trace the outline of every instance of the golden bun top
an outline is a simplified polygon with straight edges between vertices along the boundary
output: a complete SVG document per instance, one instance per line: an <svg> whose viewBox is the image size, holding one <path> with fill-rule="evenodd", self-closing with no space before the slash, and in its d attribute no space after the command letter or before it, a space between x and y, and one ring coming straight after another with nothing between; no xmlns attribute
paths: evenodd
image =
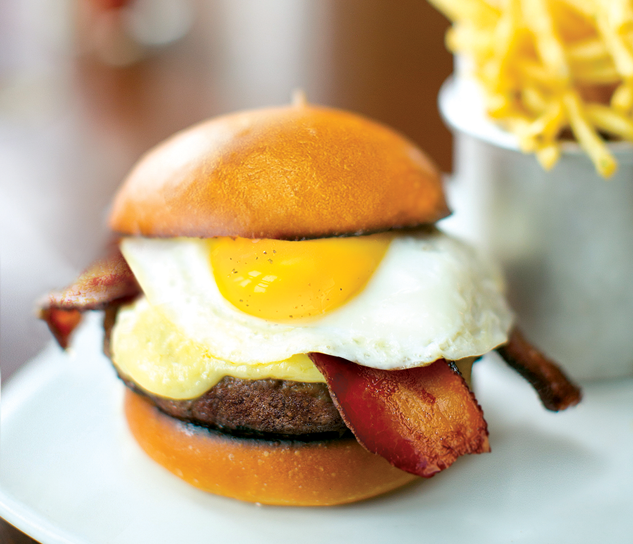
<svg viewBox="0 0 633 544"><path fill-rule="evenodd" d="M130 173L116 196L110 218L110 226L119 233L155 237L195 237L238 236L250 238L299 239L369 232L434 223L449 214L438 169L419 148L392 129L352 113L304 104L283 107L245 111L208 120L176 134L147 153Z"/></svg>

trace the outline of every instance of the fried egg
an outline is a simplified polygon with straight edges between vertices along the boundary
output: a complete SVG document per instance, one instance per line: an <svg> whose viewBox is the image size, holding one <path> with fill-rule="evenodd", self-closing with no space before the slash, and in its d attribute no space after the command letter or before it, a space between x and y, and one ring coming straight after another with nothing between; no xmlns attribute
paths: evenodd
<svg viewBox="0 0 633 544"><path fill-rule="evenodd" d="M504 298L502 278L497 268L460 241L435 229L364 236L301 241L178 238L170 239L126 238L120 247L146 297L120 313L115 332L115 364L126 349L117 346L117 329L130 330L154 311L174 330L162 335L160 342L169 343L165 338L178 338L178 346L190 344L209 360L209 368L221 360L234 366L269 367L309 352L319 352L338 356L365 366L389 370L428 365L440 358L453 360L482 355L505 342L513 318ZM171 374L198 372L198 383L211 383L205 365L194 371L172 366ZM164 374L152 377L154 383L173 379Z"/></svg>

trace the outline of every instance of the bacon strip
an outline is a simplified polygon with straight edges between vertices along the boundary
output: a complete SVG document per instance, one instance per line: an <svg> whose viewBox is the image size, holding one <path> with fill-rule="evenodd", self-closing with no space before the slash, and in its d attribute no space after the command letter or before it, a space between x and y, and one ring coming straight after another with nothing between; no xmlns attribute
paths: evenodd
<svg viewBox="0 0 633 544"><path fill-rule="evenodd" d="M310 358L325 377L332 398L347 425L352 431L361 445L371 452L381 455L397 468L427 478L449 467L459 456L469 453L489 452L488 431L481 409L456 367L441 359L429 366L404 370L387 371L364 367L330 355L311 353Z"/></svg>
<svg viewBox="0 0 633 544"><path fill-rule="evenodd" d="M498 347L497 351L506 362L532 385L538 394L544 407L552 411L560 411L579 403L582 396L581 391L564 373L560 367L546 357L527 341L518 329L514 328L510 334L509 340L505 345Z"/></svg>
<svg viewBox="0 0 633 544"><path fill-rule="evenodd" d="M137 282L132 272L116 245L106 256L94 262L68 287L60 291L51 292L39 305L39 317L47 323L52 333L61 347L67 349L71 333L80 324L82 312L90 310L99 310L131 300L141 292Z"/></svg>

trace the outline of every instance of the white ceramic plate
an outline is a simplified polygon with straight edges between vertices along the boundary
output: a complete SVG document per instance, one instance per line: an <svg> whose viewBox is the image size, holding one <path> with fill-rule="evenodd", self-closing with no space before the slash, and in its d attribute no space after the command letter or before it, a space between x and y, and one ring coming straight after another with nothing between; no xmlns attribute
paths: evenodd
<svg viewBox="0 0 633 544"><path fill-rule="evenodd" d="M542 409L530 387L492 355L475 366L475 385L490 428L493 454L461 458L449 471L384 497L349 506L332 508L288 508L259 506L208 495L189 487L146 458L128 434L120 408L122 386L99 351L100 333L94 320L79 333L73 354L65 355L52 345L16 375L3 391L0 479L0 516L45 544L119 544L200 542L319 543L327 541L358 543L397 541L402 542L534 543L557 542L592 543L599 542L631 542L633 523L633 380L587 384L582 405L565 413L553 414Z"/></svg>

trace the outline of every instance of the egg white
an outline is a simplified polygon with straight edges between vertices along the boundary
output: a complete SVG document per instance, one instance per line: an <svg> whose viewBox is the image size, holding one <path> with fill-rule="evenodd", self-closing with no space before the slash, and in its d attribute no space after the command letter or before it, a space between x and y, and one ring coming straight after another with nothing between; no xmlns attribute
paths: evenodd
<svg viewBox="0 0 633 544"><path fill-rule="evenodd" d="M187 337L205 346L215 357L240 364L255 364L279 361L300 353L319 352L338 356L365 366L383 369L400 369L427 365L440 358L455 360L484 354L506 341L513 317L503 296L503 284L498 269L466 245L438 230L402 234L393 239L382 261L366 286L359 294L338 309L309 322L275 323L243 313L227 301L218 290L211 268L208 241L188 238L164 239L129 238L122 241L121 248L149 303L157 308Z"/></svg>

